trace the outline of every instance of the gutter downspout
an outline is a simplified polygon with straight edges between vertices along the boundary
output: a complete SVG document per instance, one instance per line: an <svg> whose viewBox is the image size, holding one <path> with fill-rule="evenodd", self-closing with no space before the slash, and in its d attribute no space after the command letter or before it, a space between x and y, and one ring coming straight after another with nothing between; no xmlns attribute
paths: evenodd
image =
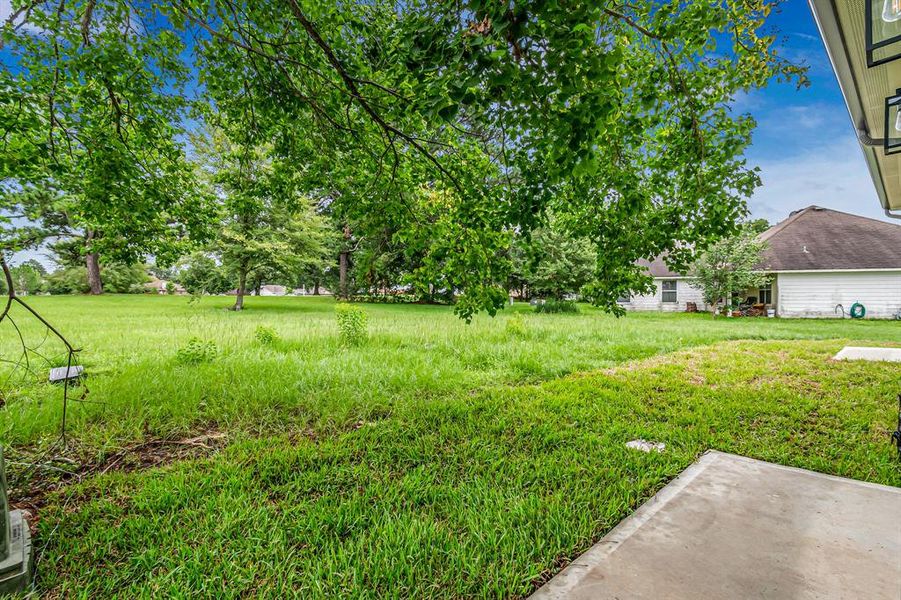
<svg viewBox="0 0 901 600"><path fill-rule="evenodd" d="M856 132L859 143L864 146L871 147L879 147L884 146L885 140L878 138L871 138L868 132L863 128L857 128Z"/></svg>
<svg viewBox="0 0 901 600"><path fill-rule="evenodd" d="M860 127L856 130L858 140L861 145L869 147L878 147L884 145L884 139L871 138L868 133L864 128ZM888 217L894 219L901 219L901 214L893 213L891 209L885 208L883 213Z"/></svg>
<svg viewBox="0 0 901 600"><path fill-rule="evenodd" d="M861 145L869 147L878 147L884 145L884 139L871 138L865 129L861 127L856 130L858 140ZM885 208L884 213L887 217L895 219L901 219L901 214L893 213L891 209Z"/></svg>
<svg viewBox="0 0 901 600"><path fill-rule="evenodd" d="M884 146L884 139L871 138L864 128L858 128L856 132L859 143L864 146L871 147ZM895 219L901 219L901 214L893 213L891 209L885 208L884 213L887 217Z"/></svg>

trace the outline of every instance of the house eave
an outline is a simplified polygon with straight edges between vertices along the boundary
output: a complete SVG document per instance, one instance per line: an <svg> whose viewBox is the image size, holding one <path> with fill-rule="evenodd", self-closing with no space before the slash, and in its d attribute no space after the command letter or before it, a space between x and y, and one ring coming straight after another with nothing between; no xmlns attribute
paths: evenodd
<svg viewBox="0 0 901 600"><path fill-rule="evenodd" d="M790 270L786 269L782 270L764 270L762 271L768 274L772 274L819 273L868 273L891 272L901 272L901 268L874 268L872 269L804 269Z"/></svg>
<svg viewBox="0 0 901 600"><path fill-rule="evenodd" d="M895 76L899 71L900 60L867 69L865 41L861 39L863 15L852 12L848 6L843 5L846 17L841 16L833 0L808 0L811 9L846 104L850 119L881 206L888 214L901 209L901 155L886 155L882 147L883 127L883 111L872 108L883 105L884 98L895 93L895 86L901 79ZM854 19L853 23L844 21Z"/></svg>

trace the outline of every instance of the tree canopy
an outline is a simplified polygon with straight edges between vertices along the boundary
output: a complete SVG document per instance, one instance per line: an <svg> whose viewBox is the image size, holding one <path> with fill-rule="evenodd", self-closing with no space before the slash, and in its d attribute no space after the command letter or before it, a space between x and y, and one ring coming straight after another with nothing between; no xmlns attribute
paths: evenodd
<svg viewBox="0 0 901 600"><path fill-rule="evenodd" d="M13 12L0 33L4 51L4 67L0 76L0 113L4 122L5 145L0 169L3 191L3 209L23 208L26 217L41 221L41 226L7 243L29 244L59 234L58 227L80 231L86 242L85 253L113 254L117 259L134 260L151 251L161 260L174 260L179 254L178 242L189 233L202 234L206 225L204 199L193 193L196 189L178 137L189 103L183 89L191 71L179 55L186 47L181 39L156 23L153 7L139 8L129 2L13 2Z"/></svg>
<svg viewBox="0 0 901 600"><path fill-rule="evenodd" d="M734 96L778 79L804 80L800 69L780 59L765 21L773 5L762 0L680 0L621 3L516 1L500 3L366 0L332 3L309 0L173 0L145 5L123 0L70 0L62 2L18 1L2 35L14 58L5 65L1 110L9 123L4 179L12 190L35 180L75 203L86 226L128 249L165 253L168 241L208 224L189 183L180 138L191 123L187 109L214 109L227 120L241 124L248 144L270 143L274 156L297 169L310 196L332 204L335 214L354 219L358 236L388 224L397 240L423 249L423 273L438 264L449 287L460 292L456 310L465 318L482 309L493 313L504 301L503 286L511 265L504 258L514 231L527 231L543 223L550 208L571 236L588 239L598 251L595 271L585 293L598 305L617 311L616 297L645 290L649 282L634 261L665 253L677 268L689 265L695 252L733 230L759 177L741 156L754 128L752 118L732 112ZM436 204L416 198L424 188L442 201Z"/></svg>
<svg viewBox="0 0 901 600"><path fill-rule="evenodd" d="M744 227L737 234L719 240L702 253L692 266L690 274L692 279L691 284L701 291L705 302L712 307L714 317L721 301L731 302L731 295L766 284L768 275L760 269L761 254L766 247L766 242L760 240L758 231L759 224L751 222Z"/></svg>
<svg viewBox="0 0 901 600"><path fill-rule="evenodd" d="M318 262L324 253L327 223L316 211L313 203L299 192L297 170L279 160L273 160L271 146L237 141L230 134L239 140L245 137L240 133L221 128L214 128L205 134L193 136L198 158L198 168L203 174L201 178L210 188L210 195L217 199L218 236L210 248L220 257L226 270L234 275L236 292L235 310L242 310L249 277L261 282L266 275L297 279L311 262Z"/></svg>

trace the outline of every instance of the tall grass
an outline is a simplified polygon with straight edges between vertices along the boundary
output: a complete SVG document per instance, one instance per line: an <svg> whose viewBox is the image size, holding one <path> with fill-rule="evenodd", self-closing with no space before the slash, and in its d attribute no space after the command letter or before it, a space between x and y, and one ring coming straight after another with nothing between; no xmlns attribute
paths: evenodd
<svg viewBox="0 0 901 600"><path fill-rule="evenodd" d="M748 319L712 320L702 315L631 314L619 319L584 306L581 315L536 315L525 304L506 309L497 317L479 316L469 326L455 317L447 306L367 305L369 339L363 347L342 346L331 298L249 298L246 312L228 312L229 298L205 298L197 305L182 297L107 296L103 297L37 297L30 300L83 350L80 357L87 370L90 403L73 403L69 411L70 434L90 448L116 445L148 435L166 436L189 432L199 426L258 431L304 428L333 430L408 406L419 407L443 398L468 395L483 387L539 382L575 372L606 368L625 361L727 339L848 339L901 342L901 326L893 322L819 321ZM38 359L36 376L10 379L2 390L5 405L0 412L0 440L7 444L26 445L55 438L61 417L61 388L45 383L46 370ZM178 351L195 339L214 342L220 351L213 359L188 364L178 359ZM0 330L0 358L14 358L19 343L13 329ZM40 341L43 330L23 315L17 315L25 340ZM260 326L276 334L278 343L262 344L257 339ZM50 357L63 355L48 342L41 350Z"/></svg>

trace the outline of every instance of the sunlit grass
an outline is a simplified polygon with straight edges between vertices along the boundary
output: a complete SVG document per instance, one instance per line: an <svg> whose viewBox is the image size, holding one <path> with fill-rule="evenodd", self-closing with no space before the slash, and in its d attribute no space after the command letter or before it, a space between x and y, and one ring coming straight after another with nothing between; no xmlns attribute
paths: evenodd
<svg viewBox="0 0 901 600"><path fill-rule="evenodd" d="M901 344L901 323L710 318L704 315L630 315L620 320L585 308L581 315L535 315L525 306L514 307L522 326L508 327L510 308L495 319L480 317L468 326L442 306L369 306L370 338L361 348L341 348L330 299L252 298L245 314L224 311L229 299L209 299L190 307L184 298L36 298L36 304L83 346L93 404L73 404L70 433L80 451L99 456L146 437L191 435L201 429L227 432L228 444L216 455L148 470L94 476L53 496L39 517L39 590L52 595L97 596L501 597L526 595L709 448L869 481L901 486L901 473L887 436L897 417L898 369L892 364L832 362L829 358L848 341ZM35 381L11 394L0 416L4 442L24 449L54 439L58 425L60 389ZM217 358L198 365L179 364L175 354L193 336L217 343ZM667 443L666 452L649 455L625 449L624 442L639 437ZM274 328L280 339L267 346L254 337L258 324ZM4 336L4 353L16 346Z"/></svg>
<svg viewBox="0 0 901 600"><path fill-rule="evenodd" d="M254 431L296 427L335 428L396 410L398 405L429 403L431 399L468 393L486 386L540 382L574 372L604 368L625 361L726 339L822 339L901 340L901 327L891 322L747 320L713 320L707 315L631 314L621 320L584 307L582 315L535 315L527 305L516 305L525 332L518 335L505 328L511 308L495 318L480 315L469 326L454 316L448 307L368 305L370 341L360 348L343 348L339 343L331 298L251 298L245 313L228 312L229 298L208 298L193 306L183 297L40 297L31 299L81 349L92 403L72 404L69 413L70 433L90 446L114 445L149 434L165 436L188 432L201 425ZM30 385L7 386L5 408L0 414L0 439L15 445L30 444L56 436L61 416L61 388L46 385L44 367ZM217 359L204 365L181 365L176 359L177 350L194 337L215 342L221 350ZM259 343L254 335L257 325L269 326L282 338L272 346ZM0 356L13 356L18 340L9 329L0 338ZM39 340L43 330L22 316L18 321L28 340ZM48 342L42 350L53 349L60 365L62 348Z"/></svg>

